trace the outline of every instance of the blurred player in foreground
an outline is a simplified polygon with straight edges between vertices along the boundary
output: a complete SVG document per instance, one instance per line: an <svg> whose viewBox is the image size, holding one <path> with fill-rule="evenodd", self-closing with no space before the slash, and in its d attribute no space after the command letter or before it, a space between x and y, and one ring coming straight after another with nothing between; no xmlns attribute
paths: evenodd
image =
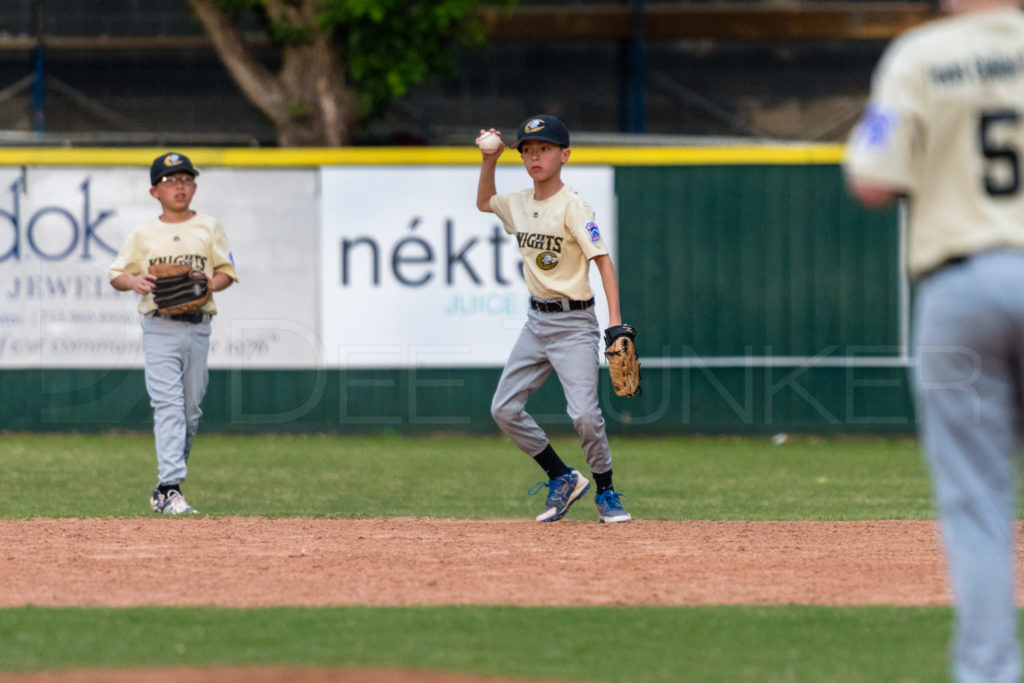
<svg viewBox="0 0 1024 683"><path fill-rule="evenodd" d="M1021 153L1024 149L1024 18L1017 3L1004 0L943 0L944 9L954 15L908 31L888 47L875 72L870 103L849 144L845 169L852 194L868 207L880 207L905 194L910 200L908 270L917 287L913 336L914 382L921 438L933 481L956 605L952 668L959 682L1018 682L1022 676L1015 580L1015 453L1024 416L1024 202Z"/></svg>
<svg viewBox="0 0 1024 683"><path fill-rule="evenodd" d="M527 189L503 195L496 194L495 167L505 145L491 128L478 139L482 155L476 205L480 211L496 213L508 233L516 237L523 258L524 274L531 297L528 318L508 359L492 401L491 413L503 432L547 473L549 481L539 483L530 493L548 487L546 510L537 517L538 522L554 522L564 517L571 505L588 491L591 483L580 472L567 466L552 447L546 434L524 408L529 395L539 389L554 369L562 385L568 408L597 487L595 499L600 522L623 523L631 520L612 484L612 457L598 400L599 349L601 337L588 278L591 259L598 268L607 299L611 326L621 325L617 276L589 204L561 180L561 169L570 157L568 130L557 117L542 115L529 118L519 126L517 146L533 185Z"/></svg>
<svg viewBox="0 0 1024 683"><path fill-rule="evenodd" d="M187 264L206 275L209 291L222 291L238 279L223 227L213 216L198 213L190 208L197 187L195 178L199 174L186 155L170 153L159 157L151 165L151 196L159 201L162 211L158 217L138 227L129 235L109 270L111 285L119 291L133 291L141 295L139 306L142 320L146 386L154 412L154 430L159 482L151 496L150 504L154 512L166 514L196 513L184 498L180 486L187 473L187 464L202 411L200 406L208 384L208 356L211 320L217 309L211 295L197 312L168 315L159 313L153 294L157 278L149 270L155 264Z"/></svg>

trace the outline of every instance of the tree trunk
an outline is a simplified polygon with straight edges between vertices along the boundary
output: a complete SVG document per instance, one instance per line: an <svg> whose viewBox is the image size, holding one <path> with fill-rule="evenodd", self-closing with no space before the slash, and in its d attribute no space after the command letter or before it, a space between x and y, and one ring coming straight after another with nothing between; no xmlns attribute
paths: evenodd
<svg viewBox="0 0 1024 683"><path fill-rule="evenodd" d="M311 37L307 43L283 47L281 69L275 74L262 63L234 21L215 6L213 0L187 0L203 26L224 65L247 98L270 118L277 130L279 144L283 146L341 146L347 143L359 117L358 99L348 86L343 66L327 35L320 28L315 19L315 0L303 0L298 4L280 0L266 0L267 13L272 21L286 18L292 25L304 27Z"/></svg>

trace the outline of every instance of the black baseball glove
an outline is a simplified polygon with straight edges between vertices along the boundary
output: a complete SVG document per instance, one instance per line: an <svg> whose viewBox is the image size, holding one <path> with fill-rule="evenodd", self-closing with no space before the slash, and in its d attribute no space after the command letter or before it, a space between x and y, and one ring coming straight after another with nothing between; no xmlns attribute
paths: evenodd
<svg viewBox="0 0 1024 683"><path fill-rule="evenodd" d="M149 273L156 276L153 297L160 315L176 315L200 310L210 296L208 280L203 272L192 268L189 264L175 263L163 263L150 266Z"/></svg>

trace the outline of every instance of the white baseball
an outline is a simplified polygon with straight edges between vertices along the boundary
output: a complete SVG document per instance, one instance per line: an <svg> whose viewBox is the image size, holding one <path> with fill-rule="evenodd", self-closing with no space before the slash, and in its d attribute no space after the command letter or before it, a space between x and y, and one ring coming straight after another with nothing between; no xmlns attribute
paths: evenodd
<svg viewBox="0 0 1024 683"><path fill-rule="evenodd" d="M477 138L476 143L481 150L486 153L492 153L497 152L501 144L501 139L499 135L488 131L483 133Z"/></svg>

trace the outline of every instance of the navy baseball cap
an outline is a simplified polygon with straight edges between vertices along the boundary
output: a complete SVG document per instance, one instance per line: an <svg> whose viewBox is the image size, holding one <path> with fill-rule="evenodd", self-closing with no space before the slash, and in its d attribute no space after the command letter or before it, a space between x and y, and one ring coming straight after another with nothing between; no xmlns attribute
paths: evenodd
<svg viewBox="0 0 1024 683"><path fill-rule="evenodd" d="M540 140L550 142L563 147L569 147L570 143L569 132L566 126L556 117L549 115L537 115L527 119L519 125L518 130L517 150L521 151L522 144L528 140Z"/></svg>
<svg viewBox="0 0 1024 683"><path fill-rule="evenodd" d="M160 156L153 161L150 171L151 180L151 184L154 185L164 176L172 173L183 172L187 172L194 176L199 174L188 157L182 154L172 152Z"/></svg>

